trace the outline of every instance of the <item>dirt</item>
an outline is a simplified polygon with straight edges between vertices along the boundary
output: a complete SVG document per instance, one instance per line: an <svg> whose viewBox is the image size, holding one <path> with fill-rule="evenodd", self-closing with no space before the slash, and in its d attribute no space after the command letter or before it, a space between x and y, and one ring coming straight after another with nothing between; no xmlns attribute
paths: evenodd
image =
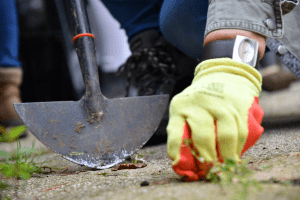
<svg viewBox="0 0 300 200"><path fill-rule="evenodd" d="M190 183L182 182L179 176L174 173L171 166L172 161L168 158L165 144L147 147L139 151L134 157L139 159L147 166L139 168L116 170L109 169L101 170L96 170L77 165L68 161L53 153L44 153L38 161L51 161L44 164L44 173L40 174L34 174L32 178L26 182L20 180L18 184L23 186L17 191L20 199L30 200L35 199L64 199L68 200L87 199L196 199L244 199L240 196L242 190L241 186L238 182L228 186L223 186L205 181L192 182ZM261 190L254 186L248 186L248 193L246 199L300 199L300 132L298 127L290 127L286 128L267 129L257 144L246 153L243 158L248 159L248 167L254 172L250 179L256 179L261 186ZM7 145L1 143L0 150L5 149L14 148L13 144ZM14 190L8 190L4 194L14 197ZM47 152L47 148L36 142L37 146ZM29 147L34 137L27 141ZM27 143L24 141L23 146Z"/></svg>
<svg viewBox="0 0 300 200"><path fill-rule="evenodd" d="M85 125L84 125L80 122L74 125L76 125L76 128L73 130L79 133L81 133L83 128L85 128Z"/></svg>

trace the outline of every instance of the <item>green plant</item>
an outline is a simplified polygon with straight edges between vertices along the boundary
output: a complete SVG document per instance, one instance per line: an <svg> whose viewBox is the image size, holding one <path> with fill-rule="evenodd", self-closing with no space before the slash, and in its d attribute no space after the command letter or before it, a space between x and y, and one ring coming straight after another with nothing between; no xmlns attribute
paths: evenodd
<svg viewBox="0 0 300 200"><path fill-rule="evenodd" d="M263 165L260 167L261 169L262 170L268 169L273 167L273 165Z"/></svg>
<svg viewBox="0 0 300 200"><path fill-rule="evenodd" d="M36 158L33 158L30 160L31 155L38 152L38 150L34 148L34 141L31 148L26 148L21 147L21 144L19 140L17 144L17 149L12 153L11 153L4 151L0 151L0 157L6 158L4 160L0 161L0 175L4 176L5 179L13 178L16 180L15 189L16 191L18 188L18 182L17 182L19 179L26 180L30 178L33 173L38 173L42 172L41 167L37 166L38 164L42 164L45 162L39 163L35 163L35 159L36 161L41 155L41 153L38 154ZM9 187L10 186L6 183L0 180L0 189L3 190Z"/></svg>
<svg viewBox="0 0 300 200"><path fill-rule="evenodd" d="M29 179L33 173L38 173L42 172L41 167L37 166L37 164L43 164L41 163L35 163L35 159L36 160L42 155L40 154L35 158L31 158L33 159L29 160L32 154L38 152L38 150L34 148L34 143L33 143L31 148L26 148L21 147L21 145L20 141L18 141L17 148L14 153L10 153L5 151L0 151L0 157L4 157L7 160L2 163L0 163L0 172L8 178L15 177L19 179ZM14 161L14 163L12 162L10 161Z"/></svg>
<svg viewBox="0 0 300 200"><path fill-rule="evenodd" d="M108 173L100 173L102 174L98 174L104 176L108 176Z"/></svg>
<svg viewBox="0 0 300 200"><path fill-rule="evenodd" d="M9 185L6 183L0 180L0 190L2 190L6 189Z"/></svg>
<svg viewBox="0 0 300 200"><path fill-rule="evenodd" d="M222 189L226 186L233 185L235 186L236 194L232 199L246 199L248 194L248 189L251 184L260 190L262 188L256 180L251 180L250 177L252 174L254 172L247 167L248 160L244 159L241 164L239 164L231 158L226 158L224 163L215 162L213 167L210 168L209 172L206 177L209 180L213 183L217 183L221 185ZM201 153L194 148L193 143L191 139L184 139L183 143L183 147L188 147L192 155L202 163L203 163L204 158L198 156Z"/></svg>
<svg viewBox="0 0 300 200"><path fill-rule="evenodd" d="M155 154L156 152L155 151L151 151L150 154Z"/></svg>
<svg viewBox="0 0 300 200"><path fill-rule="evenodd" d="M17 140L22 133L24 133L25 130L26 132L27 127L24 125L20 126L17 126L10 129L9 130L2 126L0 126L0 142L11 142Z"/></svg>
<svg viewBox="0 0 300 200"><path fill-rule="evenodd" d="M259 189L261 189L261 187L256 180L251 180L250 178L253 172L247 166L247 160L243 160L241 164L236 163L233 159L227 158L224 163L216 162L214 166L211 168L207 176L207 179L211 180L211 182L215 183L219 183L222 187L226 186L233 185L235 186L236 194L233 198L236 199L246 199L248 194L248 189L250 185L252 185Z"/></svg>
<svg viewBox="0 0 300 200"><path fill-rule="evenodd" d="M141 163L142 163L142 160L137 159L137 156L134 160L133 158L131 162L134 164Z"/></svg>

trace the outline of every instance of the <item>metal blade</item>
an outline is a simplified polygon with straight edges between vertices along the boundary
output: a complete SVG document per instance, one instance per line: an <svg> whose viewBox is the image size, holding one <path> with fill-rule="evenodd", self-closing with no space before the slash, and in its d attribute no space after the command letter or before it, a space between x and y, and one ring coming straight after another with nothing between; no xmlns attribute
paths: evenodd
<svg viewBox="0 0 300 200"><path fill-rule="evenodd" d="M56 102L26 103L14 104L16 111L29 129L37 138L51 150L61 155L68 160L78 164L94 168L103 169L113 166L121 162L127 157L133 154L147 142L156 130L167 107L168 103L168 95L161 95L157 96L138 97L130 98L105 99L105 105L103 105L103 113L88 113L85 104L83 100L78 101Z"/></svg>

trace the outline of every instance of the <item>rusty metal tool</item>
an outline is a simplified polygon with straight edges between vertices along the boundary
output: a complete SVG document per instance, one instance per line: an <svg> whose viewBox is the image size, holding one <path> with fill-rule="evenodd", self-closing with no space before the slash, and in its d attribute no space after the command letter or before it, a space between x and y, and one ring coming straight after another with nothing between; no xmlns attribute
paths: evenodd
<svg viewBox="0 0 300 200"><path fill-rule="evenodd" d="M92 37L86 36L77 38L74 43L76 48L85 85L85 95L78 101L53 102L23 103L14 104L16 111L28 128L37 138L51 150L61 155L66 159L80 165L101 169L107 168L115 165L121 162L127 157L132 155L148 141L157 128L168 105L168 95L161 95L127 98L122 98L108 99L101 94L98 71L96 63L94 40ZM88 23L87 14L82 0L68 0L70 18L74 31L75 36L84 33L90 33L90 28Z"/></svg>

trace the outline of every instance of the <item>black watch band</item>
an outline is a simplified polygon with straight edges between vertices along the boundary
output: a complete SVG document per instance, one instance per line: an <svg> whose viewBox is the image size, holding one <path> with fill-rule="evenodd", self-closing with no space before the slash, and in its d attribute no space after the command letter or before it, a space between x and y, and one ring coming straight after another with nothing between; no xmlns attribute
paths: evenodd
<svg viewBox="0 0 300 200"><path fill-rule="evenodd" d="M202 54L201 61L217 58L225 58L223 57L233 58L233 52L235 43L235 39L228 39L226 40L217 40L209 43L204 46ZM255 68L259 67L258 66L259 60L259 52L257 55L257 60Z"/></svg>

